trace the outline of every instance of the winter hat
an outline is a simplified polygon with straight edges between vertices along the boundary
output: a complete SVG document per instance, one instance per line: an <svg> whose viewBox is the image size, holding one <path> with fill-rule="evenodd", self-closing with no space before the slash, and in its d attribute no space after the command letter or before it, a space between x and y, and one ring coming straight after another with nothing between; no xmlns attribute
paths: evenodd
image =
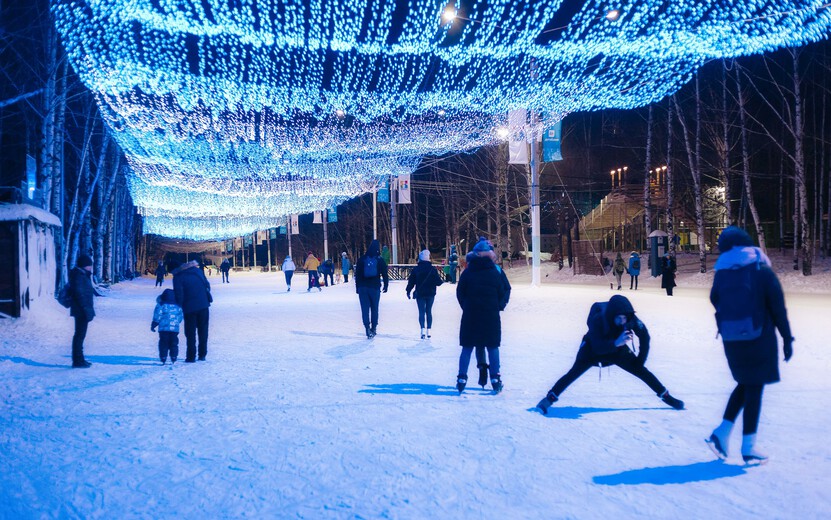
<svg viewBox="0 0 831 520"><path fill-rule="evenodd" d="M91 257L85 254L80 254L75 265L80 268L84 268L94 265Z"/></svg>
<svg viewBox="0 0 831 520"><path fill-rule="evenodd" d="M485 237L480 237L476 245L474 246L473 251L477 253L489 251L494 250L492 245Z"/></svg>
<svg viewBox="0 0 831 520"><path fill-rule="evenodd" d="M175 292L171 289L165 289L159 298L159 303L171 304L176 304Z"/></svg>
<svg viewBox="0 0 831 520"><path fill-rule="evenodd" d="M747 232L736 226L729 226L723 230L718 239L718 247L720 252L724 253L735 247L754 246L753 241Z"/></svg>
<svg viewBox="0 0 831 520"><path fill-rule="evenodd" d="M380 242L376 239L371 242L367 250L367 256L371 257L375 257L380 255Z"/></svg>
<svg viewBox="0 0 831 520"><path fill-rule="evenodd" d="M430 259L430 251L427 249L420 251L418 258L421 261L429 261Z"/></svg>
<svg viewBox="0 0 831 520"><path fill-rule="evenodd" d="M625 315L629 316L635 313L634 309L630 301L626 297L619 295L615 295L610 298L606 308L606 315L607 319L610 323L613 322L614 318L619 315Z"/></svg>
<svg viewBox="0 0 831 520"><path fill-rule="evenodd" d="M341 255L342 257L346 257L347 255L347 253L346 252L342 252Z"/></svg>

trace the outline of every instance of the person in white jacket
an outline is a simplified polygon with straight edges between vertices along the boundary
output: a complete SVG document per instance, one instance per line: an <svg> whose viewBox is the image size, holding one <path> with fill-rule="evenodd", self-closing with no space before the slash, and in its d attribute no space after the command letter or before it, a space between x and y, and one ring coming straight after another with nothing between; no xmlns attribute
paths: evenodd
<svg viewBox="0 0 831 520"><path fill-rule="evenodd" d="M284 272L287 286L287 292L291 291L291 280L295 270L296 270L296 266L290 256L287 256L284 261L282 265L282 271Z"/></svg>

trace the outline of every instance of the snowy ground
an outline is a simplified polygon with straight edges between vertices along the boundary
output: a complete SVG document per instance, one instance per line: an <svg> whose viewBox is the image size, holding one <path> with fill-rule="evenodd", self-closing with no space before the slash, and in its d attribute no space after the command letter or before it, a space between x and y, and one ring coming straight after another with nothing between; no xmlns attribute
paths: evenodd
<svg viewBox="0 0 831 520"><path fill-rule="evenodd" d="M656 280L643 279L639 292L625 290L655 339L648 366L688 408L680 413L665 406L646 386L618 369L592 370L568 390L547 418L531 409L572 362L590 303L613 295L601 278L576 279L547 268L542 289L528 288L526 268L511 270L515 287L503 320L503 394L495 396L473 384L460 397L455 390L459 312L451 285L439 288L432 341L419 341L416 305L405 298L403 282L395 282L382 300L379 335L370 342L363 335L357 298L351 285L307 293L302 275L288 294L281 273L232 273L232 284L224 285L214 276L208 362L160 367L150 322L156 290L151 279L122 283L96 302L98 316L91 325L86 347L90 370L69 369L72 321L58 304L49 312L24 320L0 322L0 517L5 518L508 518L830 518L831 502L827 484L831 471L831 413L831 351L824 339L831 303L828 274L823 271L808 284L798 278L786 297L796 341L794 359L782 367L783 381L766 389L758 443L772 458L765 467L743 468L738 457L739 431L734 432L731 460L717 462L702 441L717 423L733 385L715 331L707 296L708 275L683 274L675 297L664 296Z"/></svg>

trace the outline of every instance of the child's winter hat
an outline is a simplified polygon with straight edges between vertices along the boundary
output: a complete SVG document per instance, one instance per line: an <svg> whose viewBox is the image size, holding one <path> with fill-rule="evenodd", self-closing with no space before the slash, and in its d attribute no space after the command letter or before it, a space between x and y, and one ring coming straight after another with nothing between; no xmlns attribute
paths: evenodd
<svg viewBox="0 0 831 520"><path fill-rule="evenodd" d="M729 226L723 230L718 239L718 247L720 252L724 253L735 247L753 246L754 245L753 241L747 232L736 226Z"/></svg>
<svg viewBox="0 0 831 520"><path fill-rule="evenodd" d="M171 289L165 289L159 298L159 302L165 304L176 304L175 292Z"/></svg>
<svg viewBox="0 0 831 520"><path fill-rule="evenodd" d="M341 255L342 257L346 257L347 255L347 253L346 252L342 252Z"/></svg>
<svg viewBox="0 0 831 520"><path fill-rule="evenodd" d="M76 266L80 268L85 268L93 265L92 258L88 255L82 254L77 258Z"/></svg>
<svg viewBox="0 0 831 520"><path fill-rule="evenodd" d="M421 261L429 261L430 259L430 251L426 249L420 252L418 258Z"/></svg>
<svg viewBox="0 0 831 520"><path fill-rule="evenodd" d="M473 251L478 253L480 252L491 251L494 249L491 243L484 237L480 237L476 245L474 246Z"/></svg>

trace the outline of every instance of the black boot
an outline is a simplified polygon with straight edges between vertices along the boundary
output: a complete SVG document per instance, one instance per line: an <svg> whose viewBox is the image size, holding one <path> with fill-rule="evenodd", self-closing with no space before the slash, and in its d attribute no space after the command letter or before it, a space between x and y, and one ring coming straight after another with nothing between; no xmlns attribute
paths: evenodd
<svg viewBox="0 0 831 520"><path fill-rule="evenodd" d="M663 393L659 395L663 402L664 402L673 408L677 410L684 410L684 402L675 398L668 393L668 391L664 391Z"/></svg>
<svg viewBox="0 0 831 520"><path fill-rule="evenodd" d="M501 380L501 378L498 373L496 377L491 379L492 388L495 394L500 394L503 388L503 384Z"/></svg>
<svg viewBox="0 0 831 520"><path fill-rule="evenodd" d="M366 326L365 329L367 338L371 338L373 337L373 333L371 328L368 326Z"/></svg>
<svg viewBox="0 0 831 520"><path fill-rule="evenodd" d="M457 376L457 382L456 387L459 393L461 394L464 390L466 386L467 380L467 375L463 375L461 374Z"/></svg>
<svg viewBox="0 0 831 520"><path fill-rule="evenodd" d="M552 390L535 406L540 409L545 416L548 410L552 404L558 401L558 397Z"/></svg>
<svg viewBox="0 0 831 520"><path fill-rule="evenodd" d="M370 330L372 337L373 337L377 335L376 326L372 326Z"/></svg>
<svg viewBox="0 0 831 520"><path fill-rule="evenodd" d="M479 371L478 384L484 389L488 381L488 372L489 364L479 364L478 367Z"/></svg>

